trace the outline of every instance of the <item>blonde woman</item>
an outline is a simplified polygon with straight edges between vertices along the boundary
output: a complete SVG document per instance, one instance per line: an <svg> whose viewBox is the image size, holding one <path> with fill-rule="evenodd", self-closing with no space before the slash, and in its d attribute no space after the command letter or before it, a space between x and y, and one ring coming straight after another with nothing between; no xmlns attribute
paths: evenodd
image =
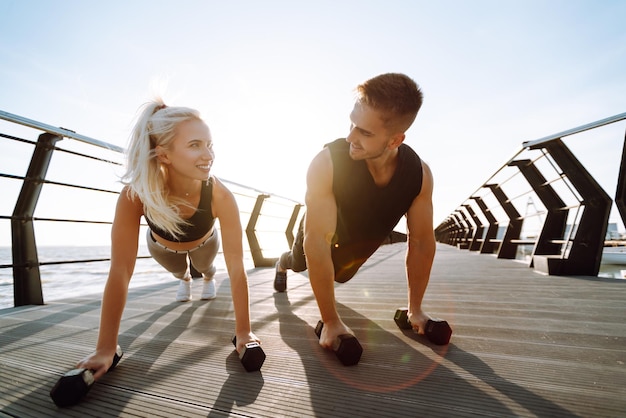
<svg viewBox="0 0 626 418"><path fill-rule="evenodd" d="M177 278L181 280L176 298L180 302L191 300L191 278L187 259L204 276L201 299L215 299L214 262L220 242L213 223L219 219L223 252L230 281L236 322L235 332L238 352L249 342L261 342L251 331L247 277L243 262L242 231L237 204L232 193L216 178L210 174L214 156L212 138L208 127L196 110L183 107L169 107L159 100L146 104L131 134L127 158L127 170L122 179L125 186L118 199L111 235L112 248L110 269L103 296L99 335L95 352L78 363L78 367L92 370L97 381L111 366L116 350L119 327L138 250L141 216L145 218L149 226L146 239L149 251L154 259Z"/></svg>

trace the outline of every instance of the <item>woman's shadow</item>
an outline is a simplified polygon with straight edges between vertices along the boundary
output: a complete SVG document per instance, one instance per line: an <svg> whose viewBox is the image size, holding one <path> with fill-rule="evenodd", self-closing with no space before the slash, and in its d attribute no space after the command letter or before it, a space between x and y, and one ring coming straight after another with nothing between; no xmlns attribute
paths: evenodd
<svg viewBox="0 0 626 418"><path fill-rule="evenodd" d="M208 417L225 417L224 413L230 414L234 406L243 406L251 404L255 402L264 384L264 380L261 371L250 372L246 372L241 365L238 354L234 351L225 360L228 377L222 386L215 402Z"/></svg>
<svg viewBox="0 0 626 418"><path fill-rule="evenodd" d="M215 304L204 301L194 301L182 307L179 302L173 302L154 311L144 318L137 318L138 322L120 335L120 344L127 347L139 343L139 348L126 358L126 364L121 364L120 370L113 372L120 377L109 376L119 384L126 383L137 390L153 388L154 383L175 375L178 375L185 370L200 367L202 363L215 362L223 350L217 346L208 342L215 337L209 327L204 326L217 318L231 316L230 308L223 304ZM229 413L234 405L246 405L255 401L265 382L260 372L249 373L245 371L233 346L233 351L224 359L227 378L212 403L209 396L203 404L205 408L210 409L209 416L224 416L225 411ZM171 352L171 347L183 333L189 330L193 318L202 317L193 332L205 334L207 343L194 348L190 351L186 350L166 361L155 363L149 363L154 359L164 358L167 351ZM144 336L156 322L170 321L154 335L150 334L150 338L147 344L136 341ZM209 385L213 383L209 375L198 380L198 375L194 374L194 385ZM141 370L142 379L137 379L137 370ZM191 393L189 401L198 402ZM134 375L132 382L123 382ZM124 400L124 394L119 395L120 400Z"/></svg>

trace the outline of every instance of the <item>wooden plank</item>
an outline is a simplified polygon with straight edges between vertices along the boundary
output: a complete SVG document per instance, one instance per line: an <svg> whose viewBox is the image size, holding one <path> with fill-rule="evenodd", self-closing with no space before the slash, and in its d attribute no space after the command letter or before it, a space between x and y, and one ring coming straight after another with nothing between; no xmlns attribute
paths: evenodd
<svg viewBox="0 0 626 418"><path fill-rule="evenodd" d="M99 317L99 294L39 306L0 310L0 410L8 416L199 416L295 417L502 416L623 416L626 409L626 281L579 277L549 277L538 274L521 263L465 251L440 244L424 304L425 311L448 320L455 330L449 347L434 346L418 335L398 329L392 319L395 309L406 304L406 283L403 264L406 243L383 246L350 282L335 286L341 317L354 330L365 350L360 364L344 368L331 352L320 349L313 328L320 316L305 274L289 274L288 293L275 294L272 287L273 269L255 269L249 272L253 330L262 338L267 360L260 372L247 373L240 364L230 341L235 324L227 277L217 277L218 298L212 301L174 302L177 281L131 290L120 331L120 343L126 352L118 367L98 382L79 406L57 409L47 394L56 380L95 347Z"/></svg>

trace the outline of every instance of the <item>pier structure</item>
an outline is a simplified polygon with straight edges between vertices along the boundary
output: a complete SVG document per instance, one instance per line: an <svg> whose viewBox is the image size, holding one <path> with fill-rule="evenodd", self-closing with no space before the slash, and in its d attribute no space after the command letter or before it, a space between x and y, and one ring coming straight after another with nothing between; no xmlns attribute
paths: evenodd
<svg viewBox="0 0 626 418"><path fill-rule="evenodd" d="M230 341L234 330L234 316L228 278L218 274L216 300L175 303L176 282L130 290L118 340L125 353L116 369L98 381L79 405L58 409L48 395L56 380L96 347L101 295L87 295L37 306L24 306L0 311L0 416L38 417L45 416L151 417L158 416L205 417L347 417L620 417L626 410L626 281L582 276L545 276L519 262L461 250L440 242L423 306L427 313L448 320L454 331L448 346L434 346L421 336L398 328L393 319L396 308L405 306L407 297L404 264L406 242L382 246L351 281L336 287L339 313L365 349L358 365L344 367L332 352L322 349L313 330L320 316L306 274L289 274L287 293L274 293L272 268L259 268L249 271L252 326L267 356L261 371L249 373L242 367Z"/></svg>
<svg viewBox="0 0 626 418"><path fill-rule="evenodd" d="M46 302L39 289L41 278L32 273L39 267L32 223L79 224L85 228L110 226L110 220L35 215L35 205L49 192L58 197L66 187L106 198L90 197L89 204L109 204L119 191L113 187L86 185L51 177L57 155L84 158L81 150L60 148L61 139L50 139L49 134L76 139L82 148L85 143L69 130L44 126L42 143L3 133L3 138L40 150L22 174L0 173L2 181L14 181L20 186L4 189L16 204L14 212L0 218L11 225L15 245L12 268L18 291L15 307L0 310L0 416L116 417L165 416L212 417L385 417L412 416L441 417L509 416L550 417L619 417L626 409L626 281L593 276L605 221L606 197L563 147L561 137L523 144L523 152L538 151L540 156L512 160L504 166L521 174L500 179L501 169L434 231L439 241L423 309L432 316L448 320L454 330L449 346L434 346L422 336L396 327L394 312L408 303L404 263L407 243L394 237L368 260L353 279L336 287L339 313L365 348L359 365L344 367L331 352L320 348L314 329L320 315L306 273L289 274L287 293L273 291L273 251L263 245L263 234L281 234L288 243L301 212L298 203L244 186L237 196L250 202L241 209L251 219L258 213L259 222L244 222L247 232L255 230L260 252L249 251L256 265L249 269L251 326L262 341L267 358L260 371L246 372L233 348L234 316L229 280L225 273L216 274L217 298L211 301L173 302L177 282L162 283L130 290L118 338L124 354L116 369L102 377L77 406L57 408L48 395L56 380L94 350L98 333L101 294L90 294ZM525 214L517 200L528 200L529 193L511 194L509 186L521 178L530 184L543 219L538 236L525 235ZM119 151L86 141L112 155L89 159L86 166L118 164ZM563 193L538 165L553 162L569 193ZM260 227L271 201L282 210L283 216L265 216L282 226ZM513 256L512 246L533 248L532 265ZM560 259L558 270L536 268L540 256ZM622 215L624 151L615 201ZM570 270L579 256L587 260L580 271ZM586 246L594 256L588 258L577 248ZM104 259L62 262L108 262ZM87 180L87 168L80 180Z"/></svg>
<svg viewBox="0 0 626 418"><path fill-rule="evenodd" d="M613 239L607 235L610 214L613 209L624 224L626 220L626 136L623 122L626 118L626 112L532 141L523 142L520 149L499 168L435 228L436 239L440 242L482 254L494 254L500 259L516 259L527 253L528 266L548 275L577 275L598 276L600 269L604 248ZM618 167L615 192L603 188L565 142L578 135L601 131L605 126L620 127L619 134L624 143L611 156ZM529 213L528 208L530 202L535 210ZM586 141L598 140L592 137Z"/></svg>

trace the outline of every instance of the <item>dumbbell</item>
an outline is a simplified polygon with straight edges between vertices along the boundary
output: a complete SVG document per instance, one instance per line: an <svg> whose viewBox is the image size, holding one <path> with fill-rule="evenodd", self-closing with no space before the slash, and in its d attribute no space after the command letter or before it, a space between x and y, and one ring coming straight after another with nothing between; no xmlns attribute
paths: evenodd
<svg viewBox="0 0 626 418"><path fill-rule="evenodd" d="M452 330L447 321L438 319L429 319L426 324L425 331L425 336L433 343L439 345L444 345L448 344L452 333ZM409 320L408 315L408 309L401 308L396 310L394 320L400 329L413 329L412 325Z"/></svg>
<svg viewBox="0 0 626 418"><path fill-rule="evenodd" d="M338 336L334 342L332 348L340 362L345 366L356 365L359 361L363 351L362 347L355 336L348 334L343 334ZM324 324L320 319L315 329L315 333L319 340Z"/></svg>
<svg viewBox="0 0 626 418"><path fill-rule="evenodd" d="M59 379L51 390L50 395L55 404L59 407L65 407L77 404L87 393L95 382L93 372L88 369L81 368L74 369L66 373ZM107 371L107 373L114 369L123 355L121 348L118 344L113 360L113 363Z"/></svg>
<svg viewBox="0 0 626 418"><path fill-rule="evenodd" d="M244 348L242 350L238 355L241 362L245 369L249 372L256 371L260 370L265 360L266 356L259 343L255 342L250 342L245 344ZM233 336L232 341L233 344L236 348L236 336Z"/></svg>

